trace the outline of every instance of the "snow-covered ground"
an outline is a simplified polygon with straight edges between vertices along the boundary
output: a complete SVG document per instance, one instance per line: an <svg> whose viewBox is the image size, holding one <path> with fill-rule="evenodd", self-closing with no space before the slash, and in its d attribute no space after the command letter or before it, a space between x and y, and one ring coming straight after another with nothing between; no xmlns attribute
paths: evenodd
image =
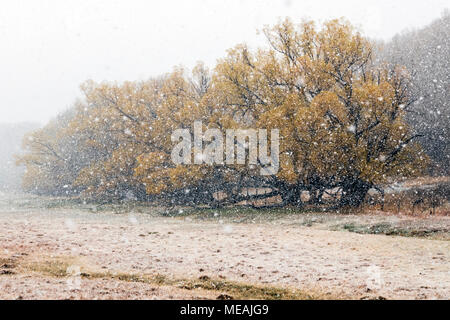
<svg viewBox="0 0 450 320"><path fill-rule="evenodd" d="M16 261L18 266L31 261L35 264L56 259L70 259L71 263L68 277L56 278L17 267L8 272L0 272L0 298L214 298L214 292L194 292L178 288L160 287L147 284L126 282L115 279L87 279L75 275L85 272L101 272L149 275L162 274L171 279L197 279L201 276L240 282L310 290L357 298L370 297L425 299L450 299L450 241L381 235L361 234L303 226L292 218L266 221L262 220L236 223L226 217L202 220L189 217L166 218L144 212L136 213L89 212L77 209L43 209L9 210L3 207L0 211L0 258L4 261ZM443 216L441 222L448 224L448 218Z"/></svg>

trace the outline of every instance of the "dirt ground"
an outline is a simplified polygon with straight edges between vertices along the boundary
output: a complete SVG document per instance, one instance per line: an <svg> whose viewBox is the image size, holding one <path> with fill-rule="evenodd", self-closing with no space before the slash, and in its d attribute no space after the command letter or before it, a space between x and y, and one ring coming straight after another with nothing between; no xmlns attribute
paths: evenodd
<svg viewBox="0 0 450 320"><path fill-rule="evenodd" d="M239 283L302 290L336 297L360 299L365 298L450 299L450 241L408 237L353 233L346 231L333 231L305 226L291 218L266 221L259 220L236 223L229 219L219 217L203 220L188 216L171 218L142 213L117 214L109 212L91 213L78 209L50 209L10 210L0 209L0 299L214 299L221 293L220 287L216 290L150 283L120 279L113 276L119 274L140 275L162 275L168 279L197 279L202 276ZM59 275L48 266L53 261L65 261L63 273ZM96 278L82 276L94 273L113 275ZM441 217L441 223L449 225L449 217Z"/></svg>

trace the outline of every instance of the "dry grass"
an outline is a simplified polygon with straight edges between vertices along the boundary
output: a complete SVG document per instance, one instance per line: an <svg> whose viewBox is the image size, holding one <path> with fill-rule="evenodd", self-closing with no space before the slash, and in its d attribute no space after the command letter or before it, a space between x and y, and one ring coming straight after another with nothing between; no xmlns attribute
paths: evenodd
<svg viewBox="0 0 450 320"><path fill-rule="evenodd" d="M218 299L283 300L315 300L352 298L341 294L324 293L313 289L306 291L301 290L271 286L265 286L225 280L226 279L212 279L207 276L203 276L197 279L173 279L161 274L143 275L127 273L118 273L91 271L85 266L77 276L87 279L105 279L119 281L144 283L149 285L156 286L172 287L177 289L210 291L215 294ZM75 275L70 271L70 267L74 265L82 265L79 259L72 257L55 257L42 260L34 260L24 259L14 265L14 270L18 272L37 274L41 276L47 276L61 278L69 277ZM10 259L0 258L0 262L5 261L10 261Z"/></svg>
<svg viewBox="0 0 450 320"><path fill-rule="evenodd" d="M432 185L421 185L418 188L414 183L410 183L409 189L398 192L392 192L386 193L383 202L380 195L373 195L369 201L369 204L360 209L363 211L368 210L379 210L396 214L410 215L420 217L424 217L432 215L439 216L450 216L450 182L446 181L440 181L439 183Z"/></svg>

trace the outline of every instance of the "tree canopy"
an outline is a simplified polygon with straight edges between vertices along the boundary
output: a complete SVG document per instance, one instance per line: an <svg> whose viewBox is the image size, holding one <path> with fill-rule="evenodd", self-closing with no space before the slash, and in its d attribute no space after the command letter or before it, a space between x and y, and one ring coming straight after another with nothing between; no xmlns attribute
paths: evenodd
<svg viewBox="0 0 450 320"><path fill-rule="evenodd" d="M81 86L83 96L68 113L27 136L23 142L29 152L18 160L28 168L23 183L27 190L46 194L81 194L95 198L116 199L130 198L145 199L160 199L173 203L220 205L277 195L285 205L302 205L301 192L308 191L312 202L321 202L324 193L333 190L337 204L343 206L359 206L370 188L386 182L392 177L418 175L427 163L427 157L415 140L420 134L410 129L405 116L413 101L410 90L411 76L405 68L397 65L374 63L374 50L372 44L344 20L331 20L318 27L311 20L296 24L287 19L274 26L263 29L268 45L253 52L245 45L237 45L210 71L200 62L189 75L182 67L175 68L172 72L147 81L118 83L95 83L89 80ZM262 176L258 172L263 164L175 164L170 160L174 144L170 136L175 129L193 127L194 121L202 121L203 129L215 128L220 130L262 128L279 130L280 148L280 169L275 175ZM262 195L248 193L248 188L270 190Z"/></svg>

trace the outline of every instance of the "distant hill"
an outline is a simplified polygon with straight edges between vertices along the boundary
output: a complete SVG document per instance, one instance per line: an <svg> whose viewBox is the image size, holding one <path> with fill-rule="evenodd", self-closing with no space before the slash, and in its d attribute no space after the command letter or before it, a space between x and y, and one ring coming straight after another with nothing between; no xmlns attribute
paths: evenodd
<svg viewBox="0 0 450 320"><path fill-rule="evenodd" d="M38 128L40 124L32 123L20 123L14 124L4 123L0 123L0 191L20 191L21 179L25 168L16 166L14 155L22 153L22 141L24 134Z"/></svg>
<svg viewBox="0 0 450 320"><path fill-rule="evenodd" d="M396 64L405 65L413 77L413 85L411 93L417 100L408 114L408 120L415 131L425 135L421 139L422 145L437 165L437 173L450 175L450 169L448 165L450 161L450 145L448 141L450 134L450 40L450 11L445 11L439 19L420 29L404 32L396 36L381 49L381 59Z"/></svg>

